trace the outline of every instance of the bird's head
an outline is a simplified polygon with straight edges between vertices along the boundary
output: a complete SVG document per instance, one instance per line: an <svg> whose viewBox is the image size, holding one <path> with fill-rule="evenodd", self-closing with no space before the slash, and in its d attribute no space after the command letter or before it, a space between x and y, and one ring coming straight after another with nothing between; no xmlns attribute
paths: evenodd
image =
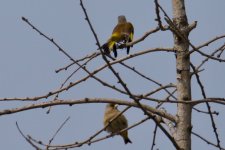
<svg viewBox="0 0 225 150"><path fill-rule="evenodd" d="M118 16L118 23L123 23L127 22L126 19L127 18L123 15L119 15L121 16Z"/></svg>

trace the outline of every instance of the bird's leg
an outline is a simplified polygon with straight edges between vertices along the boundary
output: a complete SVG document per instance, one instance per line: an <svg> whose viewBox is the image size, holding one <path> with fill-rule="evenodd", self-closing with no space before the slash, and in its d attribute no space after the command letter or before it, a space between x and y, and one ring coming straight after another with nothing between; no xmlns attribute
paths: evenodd
<svg viewBox="0 0 225 150"><path fill-rule="evenodd" d="M131 42L130 36L128 34L124 34L125 38L124 39L124 44L129 43L127 42ZM127 46L127 54L129 54L130 48L130 46Z"/></svg>
<svg viewBox="0 0 225 150"><path fill-rule="evenodd" d="M117 45L115 43L113 46L113 51L115 59L117 56Z"/></svg>

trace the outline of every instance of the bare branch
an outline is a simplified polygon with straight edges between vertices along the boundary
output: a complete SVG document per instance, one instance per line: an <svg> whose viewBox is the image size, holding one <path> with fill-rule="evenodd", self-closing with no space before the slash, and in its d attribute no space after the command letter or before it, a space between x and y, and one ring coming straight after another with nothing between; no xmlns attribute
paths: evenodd
<svg viewBox="0 0 225 150"><path fill-rule="evenodd" d="M73 72L72 73L72 74L68 76L64 82L62 84L59 89L59 90L62 89L69 79L78 71L80 70L78 69L81 69L83 67L95 57L90 57L92 58L88 58L90 59L88 60L84 63L78 68ZM59 94L60 93L57 93L54 98L55 101L57 98L58 98ZM51 108L50 106L47 112L46 111L47 114L50 113Z"/></svg>
<svg viewBox="0 0 225 150"><path fill-rule="evenodd" d="M141 124L150 119L151 118L147 117L146 118L136 123L131 126L129 126L129 127L122 130L116 133L111 134L104 137L103 137L93 140L87 141L89 140L85 140L81 142L77 142L70 144L57 145L53 145L49 146L50 148L50 150L66 149L71 148L79 147L84 145L85 144L91 145L90 144L98 142L114 136L119 134L124 131L129 130Z"/></svg>
<svg viewBox="0 0 225 150"><path fill-rule="evenodd" d="M208 110L207 112L202 110L196 109L198 108L193 108L193 110L194 110L201 113L209 115L209 114ZM219 113L220 112L215 111L211 112L211 114L216 115L217 115L218 117Z"/></svg>
<svg viewBox="0 0 225 150"><path fill-rule="evenodd" d="M225 38L225 35L220 35L222 36L218 36L206 42L201 45L196 47L196 49L200 49L206 46L208 46L214 42L223 38ZM190 54L194 52L196 50L193 49L191 50L190 50L189 54L190 52Z"/></svg>
<svg viewBox="0 0 225 150"><path fill-rule="evenodd" d="M49 37L44 34L38 29L33 25L31 24L27 18L23 17L22 16L22 20L28 24L28 25L32 27L32 29L33 29L39 33L39 34L47 39L56 46L59 50L61 52L66 56L72 61L75 62L75 60L65 51L54 41L54 39Z"/></svg>
<svg viewBox="0 0 225 150"><path fill-rule="evenodd" d="M156 17L155 21L159 22L158 23L158 26L161 30L162 31L168 30L170 28L167 26L163 26L162 23L160 15L160 11L159 8L161 7L158 2L158 0L154 0L155 6Z"/></svg>
<svg viewBox="0 0 225 150"><path fill-rule="evenodd" d="M225 49L225 42L221 48L220 47L220 52L217 56L217 58L220 58Z"/></svg>
<svg viewBox="0 0 225 150"><path fill-rule="evenodd" d="M67 119L62 123L53 136L49 141L48 145L50 145L56 136L63 127L68 121L70 119L70 115L68 118L67 116ZM48 149L48 148L47 147L47 149Z"/></svg>
<svg viewBox="0 0 225 150"><path fill-rule="evenodd" d="M170 83L170 84L164 86L162 85L158 88L153 91L149 92L150 93L144 94L146 95L142 97L147 97L156 93L160 91L168 88L175 87L176 89L176 86ZM170 93L168 93L170 95L171 94L172 97L173 95Z"/></svg>
<svg viewBox="0 0 225 150"><path fill-rule="evenodd" d="M225 150L225 148L220 147L217 145L204 138L198 134L192 131L192 134L199 138L208 144L218 148L221 150Z"/></svg>
<svg viewBox="0 0 225 150"><path fill-rule="evenodd" d="M59 90L48 92L47 94L40 96L34 97L16 98L0 98L0 101L36 101L42 99L47 99L49 97L61 92L66 91L72 87L78 84L87 80L88 78L93 76L108 66L107 64L106 64L92 72L89 72L87 76L75 82L71 82L70 84L63 88ZM152 48L154 49L150 49L136 53L120 59L110 62L110 65L113 65L126 60L130 58L135 57L141 55L143 55L150 52L165 51L169 52L173 52L175 51L174 49L164 48ZM121 93L126 94L124 91L119 89L114 86L110 86L111 88L116 88L114 89ZM106 82L102 82L103 85L105 85L109 86ZM87 68L81 67L85 69ZM97 77L96 79L98 79Z"/></svg>
<svg viewBox="0 0 225 150"><path fill-rule="evenodd" d="M161 107L163 104L171 100L168 99L178 90L176 89L172 92L170 93L172 94L170 94L166 97L164 101L160 102L156 107L157 108ZM176 102L178 102L177 99L176 100L175 98Z"/></svg>
<svg viewBox="0 0 225 150"><path fill-rule="evenodd" d="M24 135L24 134L21 130L17 122L16 121L16 126L19 132L26 141L33 147L37 150L42 150L40 148L33 143L32 143L30 139Z"/></svg>
<svg viewBox="0 0 225 150"><path fill-rule="evenodd" d="M222 50L225 45L224 43L222 46L221 46L217 49L213 51L210 55L213 56L218 52L221 51L221 48ZM205 58L202 62L197 68L196 66L196 70L200 70L198 69L201 68L209 59L210 58Z"/></svg>
<svg viewBox="0 0 225 150"><path fill-rule="evenodd" d="M76 61L77 62L83 61L87 59L89 59L87 60L92 59L100 55L100 53L99 52L95 52L82 58L77 60L75 60L75 62L73 62L70 64L66 66L56 70L55 72L58 73L63 70L67 70L67 69L75 64ZM84 64L86 64L90 61L88 61Z"/></svg>
<svg viewBox="0 0 225 150"><path fill-rule="evenodd" d="M220 149L220 141L219 136L218 134L216 125L213 117L210 105L207 101L206 103L207 109L208 109L212 125L217 141L217 144ZM195 73L195 74L196 78L201 90L203 98L206 98L206 93L205 95L204 87L201 81L200 82L200 78L198 74L199 73ZM196 72L195 66L191 63L192 64L190 64L192 68L194 71L195 72Z"/></svg>
<svg viewBox="0 0 225 150"><path fill-rule="evenodd" d="M203 56L207 57L207 58L221 62L225 62L225 59L220 59L209 55L204 53L204 52L201 51L197 48L184 36L182 31L175 26L173 22L164 10L159 4L158 6L162 11L164 14L166 18L165 17L166 22L170 25L170 28L169 29L175 34L190 45L193 49L194 50L190 51L189 52L188 56L189 55L196 51L197 52ZM184 32L186 32L189 30L185 29L184 28Z"/></svg>
<svg viewBox="0 0 225 150"><path fill-rule="evenodd" d="M154 149L156 137L157 129L158 127L156 123L155 128L153 134L153 139L151 149L152 150Z"/></svg>
<svg viewBox="0 0 225 150"><path fill-rule="evenodd" d="M50 106L61 105L69 105L71 106L75 104L79 104L96 103L112 103L122 105L130 106L138 108L140 108L141 107L137 104L133 102L129 102L129 100L125 100L101 98L92 98L94 99L88 98L83 98L85 99L73 100L57 100L49 102L44 102L37 104L31 104L23 106L23 107L11 109L8 109L0 111L0 116L8 114L12 114L15 113L32 109L39 108L45 108ZM165 113L159 110L147 105L142 104L142 109L144 109L149 112L148 113L148 114L152 113L162 116L160 117L165 117L170 120L176 122L176 120L174 116L168 113Z"/></svg>

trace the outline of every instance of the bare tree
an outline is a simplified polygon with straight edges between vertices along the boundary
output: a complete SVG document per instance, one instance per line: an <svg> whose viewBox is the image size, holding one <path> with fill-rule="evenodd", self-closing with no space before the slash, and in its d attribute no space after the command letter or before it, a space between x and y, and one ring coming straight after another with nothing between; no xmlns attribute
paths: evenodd
<svg viewBox="0 0 225 150"><path fill-rule="evenodd" d="M186 13L184 0L172 0L173 14L171 18L157 0L155 0L155 13L158 26L145 33L143 36L131 42L119 45L117 49L121 49L132 46L144 41L149 36L158 32L169 31L173 34L174 46L162 48L163 47L151 48L134 53L124 57L115 59L104 54L96 32L92 25L91 21L86 10L82 0L80 0L80 4L85 16L87 22L96 41L97 47L96 51L82 58L76 60L52 38L42 32L26 18L22 17L23 21L33 28L34 31L38 33L52 44L64 55L70 59L71 63L57 70L56 73L67 70L73 66L78 66L68 77L58 90L52 91L40 96L21 98L0 98L0 101L28 101L33 103L21 107L5 109L0 111L1 116L20 112L38 108L48 108L48 114L52 107L59 105L70 105L94 103L111 103L128 106L119 114L121 115L129 109L134 107L143 111L146 117L138 122L118 132L102 137L97 136L102 133L111 122L105 127L95 133L83 141L75 142L68 144L61 144L55 145L51 143L69 119L68 117L61 125L49 141L45 142L32 136L24 134L17 122L16 126L23 137L30 145L36 149L47 149L51 150L58 149L68 149L98 142L119 134L125 130L129 130L151 119L155 122L155 127L151 149L154 149L157 132L158 127L171 142L176 149L181 150L191 150L191 135L195 136L214 147L221 150L225 150L220 142L220 137L218 133L214 116L217 112L213 111L210 104L215 103L221 105L225 105L225 98L221 97L207 97L199 74L202 70L202 66L209 60L214 61L225 62L225 59L221 58L223 52L225 48L225 44L214 50L209 55L201 50L205 47L224 38L225 35L218 36L196 47L189 39L189 35L192 30L196 28L198 22L189 23ZM131 60L139 56L154 52L174 53L176 60L176 83L171 83L164 85L141 72L132 66L127 64L125 60ZM130 99L117 99L109 97L88 98L65 100L67 99L59 99L59 95L72 88L76 87L81 83L89 79L94 79L102 85L110 89L128 97ZM128 85L115 66L116 64L122 66L127 69L136 74L140 77L158 86L159 87L144 94L135 94ZM217 142L210 141L198 134L192 131L192 127L195 126L192 122L192 110L209 115L211 120L212 129ZM191 80L194 76L196 79L202 94L203 99L192 99L191 88ZM104 80L96 75L104 70L108 70L116 79L119 85L115 85ZM94 60L104 60L103 65L91 71L86 66ZM197 53L204 57L202 63L197 66L192 63L190 58ZM67 83L79 70L83 70L87 75L73 82ZM170 113L167 109L162 107L164 104L177 106L177 110L175 115ZM164 99L155 98L153 95L161 92L164 91ZM206 105L208 111L203 111L194 107L198 105ZM49 99L50 101L36 103L42 99ZM146 103L147 102L154 103L155 107Z"/></svg>

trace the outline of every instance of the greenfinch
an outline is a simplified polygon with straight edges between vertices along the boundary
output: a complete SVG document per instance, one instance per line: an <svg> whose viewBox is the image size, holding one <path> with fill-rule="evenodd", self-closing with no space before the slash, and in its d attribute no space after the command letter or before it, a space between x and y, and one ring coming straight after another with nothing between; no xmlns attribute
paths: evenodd
<svg viewBox="0 0 225 150"><path fill-rule="evenodd" d="M115 57L117 57L117 52L116 48L117 48L116 44L121 42L128 43L126 42L131 42L133 40L134 30L132 23L128 22L127 23L126 17L122 15L123 16L118 16L118 23L114 28L111 36L108 40L102 47L105 53L108 54L112 51L113 51ZM130 46L128 46L127 49L127 54L129 54L130 48Z"/></svg>
<svg viewBox="0 0 225 150"><path fill-rule="evenodd" d="M106 105L104 117L103 123L106 128L105 130L110 133L116 133L128 127L128 123L127 120L123 114L122 114L118 117L117 117L120 112L115 105L115 104L110 103ZM125 144L130 143L132 143L128 136L128 134L127 130L120 133L119 134L123 139ZM117 119L114 119L115 118Z"/></svg>

